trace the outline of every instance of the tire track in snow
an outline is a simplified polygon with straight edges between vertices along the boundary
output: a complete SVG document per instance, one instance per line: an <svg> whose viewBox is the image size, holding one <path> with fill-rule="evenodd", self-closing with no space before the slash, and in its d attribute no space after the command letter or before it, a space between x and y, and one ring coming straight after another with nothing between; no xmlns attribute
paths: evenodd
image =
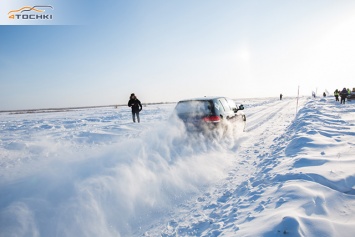
<svg viewBox="0 0 355 237"><path fill-rule="evenodd" d="M261 182L258 177L262 168L264 172L269 167L259 167L263 162L263 158L267 157L270 152L269 141L277 139L284 132L286 128L293 120L296 105L295 100L287 100L283 101L277 101L256 106L247 113L247 119L251 125L247 130L240 138L241 144L238 148L234 167L230 170L227 178L219 184L207 190L195 199L184 204L179 207L178 213L172 213L170 218L166 221L167 225L164 227L157 225L143 235L145 236L155 236L159 235L164 236L218 236L224 230L229 230L238 231L238 226L232 223L243 221L239 216L243 216L250 220L254 219L251 213L252 208L262 210L263 206L267 204L267 201L262 204L252 207L253 203L262 192L262 185L258 186ZM229 224L224 226L224 222ZM290 104L295 103L294 107Z"/></svg>
<svg viewBox="0 0 355 237"><path fill-rule="evenodd" d="M269 107L260 108L263 109L267 109L268 113L260 113L260 109L259 107L253 108L255 109L253 110L258 109L258 111L255 111L249 114L247 114L247 127L245 131L250 132L258 128L262 127L262 125L276 117L278 115L282 114L281 111L288 107L290 104L294 102L294 100L290 101L282 101L275 103L271 104L271 105L267 104L268 106Z"/></svg>

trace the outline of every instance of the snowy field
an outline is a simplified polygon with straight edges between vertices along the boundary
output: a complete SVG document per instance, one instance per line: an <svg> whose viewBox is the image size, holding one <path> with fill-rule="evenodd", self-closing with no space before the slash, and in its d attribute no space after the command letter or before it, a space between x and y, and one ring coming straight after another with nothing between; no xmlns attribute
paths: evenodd
<svg viewBox="0 0 355 237"><path fill-rule="evenodd" d="M0 236L62 237L161 236L263 236L267 237L280 236L334 236L351 237L355 235L355 102L340 105L331 98L300 98L297 114L295 98L286 98L281 101L276 98L244 99L236 102L244 104L247 123L246 132L226 135L223 139L207 139L202 136L188 136L179 122L167 122L175 104L150 105L143 108L140 124L132 124L129 107L80 109L65 112L20 114L0 113Z"/></svg>

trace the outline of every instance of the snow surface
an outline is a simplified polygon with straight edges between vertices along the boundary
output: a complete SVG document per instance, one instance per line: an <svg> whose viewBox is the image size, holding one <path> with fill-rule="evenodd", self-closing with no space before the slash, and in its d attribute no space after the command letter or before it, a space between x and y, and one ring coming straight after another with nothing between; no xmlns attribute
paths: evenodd
<svg viewBox="0 0 355 237"><path fill-rule="evenodd" d="M201 135L187 135L180 122L167 122L175 104L150 105L143 108L140 125L132 123L129 107L82 109L52 113L38 113L20 114L0 113L0 236L216 236L354 236L355 230L355 126L355 111L354 102L341 105L332 98L301 98L296 109L296 98L286 98L281 101L274 98L261 98L236 101L244 104L247 117L247 127L245 133L229 133L223 138L206 138Z"/></svg>

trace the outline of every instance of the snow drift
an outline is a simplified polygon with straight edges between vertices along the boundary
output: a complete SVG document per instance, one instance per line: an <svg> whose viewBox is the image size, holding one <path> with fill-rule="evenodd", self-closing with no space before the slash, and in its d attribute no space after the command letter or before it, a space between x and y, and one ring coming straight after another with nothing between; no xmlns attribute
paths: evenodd
<svg viewBox="0 0 355 237"><path fill-rule="evenodd" d="M315 99L301 98L297 116L295 98L276 99L266 98L238 101L244 104L247 117L247 128L244 134L229 134L225 140L207 139L202 136L189 137L178 122L173 126L165 122L171 114L174 105L154 105L143 108L142 124L132 124L128 108L101 108L55 113L31 114L0 114L1 137L0 142L0 236L256 236L352 236L355 230L355 174L354 170L355 124L353 104L340 105L331 98Z"/></svg>

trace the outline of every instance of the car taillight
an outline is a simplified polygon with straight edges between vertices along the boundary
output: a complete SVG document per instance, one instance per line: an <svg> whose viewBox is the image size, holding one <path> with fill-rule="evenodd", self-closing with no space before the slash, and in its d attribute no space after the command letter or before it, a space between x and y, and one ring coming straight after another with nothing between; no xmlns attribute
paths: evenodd
<svg viewBox="0 0 355 237"><path fill-rule="evenodd" d="M218 116L206 116L208 117L204 117L203 120L203 121L208 122L219 122L220 121L220 117Z"/></svg>

